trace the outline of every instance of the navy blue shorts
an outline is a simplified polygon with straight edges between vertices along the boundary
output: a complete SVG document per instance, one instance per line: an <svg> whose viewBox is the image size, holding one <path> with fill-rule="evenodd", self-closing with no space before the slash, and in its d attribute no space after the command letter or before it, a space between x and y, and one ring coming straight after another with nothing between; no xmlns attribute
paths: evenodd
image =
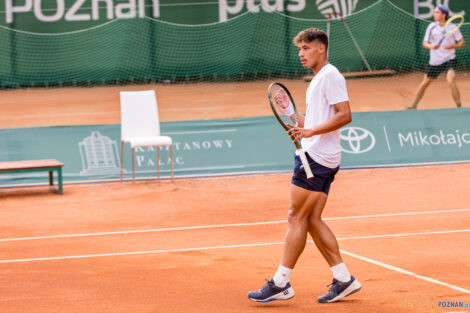
<svg viewBox="0 0 470 313"><path fill-rule="evenodd" d="M315 162L306 152L306 156L308 161L314 177L310 179L307 179L306 173L303 167L299 156L295 155L295 164L294 171L292 179L292 184L305 189L313 191L322 192L328 195L331 184L334 180L334 178L339 169L339 167L333 169L324 166Z"/></svg>
<svg viewBox="0 0 470 313"><path fill-rule="evenodd" d="M441 72L445 71L446 73L451 69L456 69L457 61L457 59L452 59L442 64L437 66L433 66L429 65L426 75L430 78L436 79L439 75Z"/></svg>

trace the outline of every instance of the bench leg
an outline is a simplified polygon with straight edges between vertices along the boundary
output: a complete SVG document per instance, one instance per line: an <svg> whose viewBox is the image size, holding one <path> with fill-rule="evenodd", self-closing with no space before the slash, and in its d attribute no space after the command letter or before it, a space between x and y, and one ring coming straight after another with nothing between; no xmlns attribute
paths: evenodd
<svg viewBox="0 0 470 313"><path fill-rule="evenodd" d="M53 184L53 170L49 170L49 184L52 188Z"/></svg>
<svg viewBox="0 0 470 313"><path fill-rule="evenodd" d="M54 193L63 194L62 175L62 168L60 167L57 168L58 184L58 189L55 189L53 186L53 170L49 170L49 178L50 190L54 192Z"/></svg>
<svg viewBox="0 0 470 313"><path fill-rule="evenodd" d="M59 193L62 194L63 194L62 176L62 167L59 167L58 170L58 181Z"/></svg>

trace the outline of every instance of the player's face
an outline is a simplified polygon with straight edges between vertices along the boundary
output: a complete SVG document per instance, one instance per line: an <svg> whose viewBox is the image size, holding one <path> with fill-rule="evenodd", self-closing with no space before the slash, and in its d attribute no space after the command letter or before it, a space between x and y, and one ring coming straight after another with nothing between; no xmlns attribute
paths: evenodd
<svg viewBox="0 0 470 313"><path fill-rule="evenodd" d="M302 64L304 68L314 68L320 62L322 54L324 54L325 50L325 46L321 43L316 40L310 43L306 42L302 42L297 45L299 53L299 57Z"/></svg>
<svg viewBox="0 0 470 313"><path fill-rule="evenodd" d="M434 16L434 21L437 22L445 22L445 14L437 8L434 11L433 18Z"/></svg>

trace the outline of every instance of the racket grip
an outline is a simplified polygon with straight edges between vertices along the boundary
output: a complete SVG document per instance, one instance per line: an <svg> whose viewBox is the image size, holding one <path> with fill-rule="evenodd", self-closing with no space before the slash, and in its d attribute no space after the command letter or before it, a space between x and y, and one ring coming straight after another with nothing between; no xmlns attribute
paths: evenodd
<svg viewBox="0 0 470 313"><path fill-rule="evenodd" d="M313 176L312 172L305 154L305 151L302 149L297 149L295 153L299 156L305 171L308 179L312 178Z"/></svg>

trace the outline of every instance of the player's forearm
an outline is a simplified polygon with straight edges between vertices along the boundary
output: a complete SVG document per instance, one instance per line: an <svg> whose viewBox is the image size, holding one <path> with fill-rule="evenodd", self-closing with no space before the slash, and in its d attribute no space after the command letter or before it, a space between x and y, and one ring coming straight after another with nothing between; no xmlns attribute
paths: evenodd
<svg viewBox="0 0 470 313"><path fill-rule="evenodd" d="M431 50L432 48L432 44L430 42L424 41L423 42L423 47L426 49Z"/></svg>
<svg viewBox="0 0 470 313"><path fill-rule="evenodd" d="M300 113L299 112L298 119L298 126L301 128L305 127L304 126L305 117Z"/></svg>
<svg viewBox="0 0 470 313"><path fill-rule="evenodd" d="M465 45L465 40L463 38L456 44L455 45L455 49L459 49L464 47Z"/></svg>
<svg viewBox="0 0 470 313"><path fill-rule="evenodd" d="M339 111L341 112L336 112L334 116L332 118L321 124L312 129L313 134L311 135L318 135L328 133L336 130L350 123L352 119L351 120L351 115L350 111L346 112L347 111Z"/></svg>

